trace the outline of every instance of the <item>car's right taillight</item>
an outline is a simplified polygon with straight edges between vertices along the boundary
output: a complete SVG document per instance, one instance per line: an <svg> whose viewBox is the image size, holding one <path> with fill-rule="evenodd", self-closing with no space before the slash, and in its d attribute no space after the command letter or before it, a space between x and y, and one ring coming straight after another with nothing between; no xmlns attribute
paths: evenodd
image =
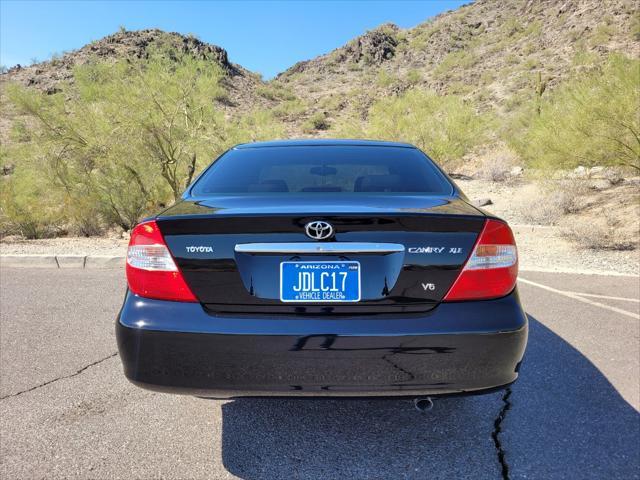
<svg viewBox="0 0 640 480"><path fill-rule="evenodd" d="M126 271L128 286L132 293L144 297L165 300L188 302L197 302L196 298L186 283L171 254L156 222L152 220L137 225L132 231L127 254Z"/></svg>
<svg viewBox="0 0 640 480"><path fill-rule="evenodd" d="M514 288L517 280L518 266L517 250L512 232L509 226L504 222L488 218L472 252L460 274L446 295L443 300L448 301L476 300L502 297L510 293Z"/></svg>

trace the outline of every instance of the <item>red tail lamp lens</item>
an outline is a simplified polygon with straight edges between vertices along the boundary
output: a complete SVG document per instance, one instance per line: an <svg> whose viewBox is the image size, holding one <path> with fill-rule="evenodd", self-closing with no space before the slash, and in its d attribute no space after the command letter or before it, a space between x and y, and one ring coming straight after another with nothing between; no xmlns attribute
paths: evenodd
<svg viewBox="0 0 640 480"><path fill-rule="evenodd" d="M496 220L488 219L477 241L473 251L462 270L459 276L445 297L443 301L454 301L488 299L501 297L510 293L516 285L518 269L517 249L512 231L506 223Z"/></svg>
<svg viewBox="0 0 640 480"><path fill-rule="evenodd" d="M187 285L171 254L155 221L149 221L137 225L132 231L127 254L126 272L129 288L134 294L144 297L165 300L188 302L197 302L196 298Z"/></svg>

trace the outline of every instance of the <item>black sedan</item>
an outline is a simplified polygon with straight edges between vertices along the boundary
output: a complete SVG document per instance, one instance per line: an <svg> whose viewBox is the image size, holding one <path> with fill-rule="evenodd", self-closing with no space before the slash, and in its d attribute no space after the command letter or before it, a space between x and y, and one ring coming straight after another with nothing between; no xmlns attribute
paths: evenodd
<svg viewBox="0 0 640 480"><path fill-rule="evenodd" d="M243 396L420 396L480 393L507 386L516 380L527 341L527 318L520 303L516 286L518 260L513 234L507 223L472 206L454 183L422 152L410 144L353 140L301 140L243 144L230 149L208 167L186 191L181 201L137 226L132 232L126 263L128 291L116 324L119 349L127 378L142 387L160 391L220 398Z"/></svg>

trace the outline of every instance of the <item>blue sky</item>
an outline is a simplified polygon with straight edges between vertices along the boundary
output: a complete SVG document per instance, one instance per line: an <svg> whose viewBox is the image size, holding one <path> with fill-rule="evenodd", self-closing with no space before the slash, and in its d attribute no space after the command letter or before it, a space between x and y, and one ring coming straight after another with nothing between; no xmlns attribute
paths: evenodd
<svg viewBox="0 0 640 480"><path fill-rule="evenodd" d="M269 78L300 61L328 52L342 45L352 38L385 22L393 22L403 28L412 27L441 12L454 9L468 1L449 0L445 1L275 1L217 2L193 1L41 1L0 0L0 64L7 66L32 63L32 59L45 60L55 53L75 49L116 31L121 25L130 30L152 28L195 34L202 40L226 48L232 61Z"/></svg>

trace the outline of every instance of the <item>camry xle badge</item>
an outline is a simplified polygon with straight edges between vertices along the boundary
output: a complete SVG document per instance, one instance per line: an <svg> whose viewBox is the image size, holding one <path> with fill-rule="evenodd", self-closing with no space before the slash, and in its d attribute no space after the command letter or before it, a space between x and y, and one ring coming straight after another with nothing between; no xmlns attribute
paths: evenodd
<svg viewBox="0 0 640 480"><path fill-rule="evenodd" d="M306 224L305 229L306 234L311 238L317 240L322 240L327 239L333 236L334 232L334 228L330 223L323 221L314 221Z"/></svg>
<svg viewBox="0 0 640 480"><path fill-rule="evenodd" d="M435 247L429 246L427 247L410 247L407 249L408 253L413 254L423 254L427 253L428 254L435 253L440 254L438 253L443 253L445 249L445 247ZM452 253L454 252L449 252Z"/></svg>
<svg viewBox="0 0 640 480"><path fill-rule="evenodd" d="M211 246L186 246L185 248L187 252L192 253L213 253L213 247Z"/></svg>

